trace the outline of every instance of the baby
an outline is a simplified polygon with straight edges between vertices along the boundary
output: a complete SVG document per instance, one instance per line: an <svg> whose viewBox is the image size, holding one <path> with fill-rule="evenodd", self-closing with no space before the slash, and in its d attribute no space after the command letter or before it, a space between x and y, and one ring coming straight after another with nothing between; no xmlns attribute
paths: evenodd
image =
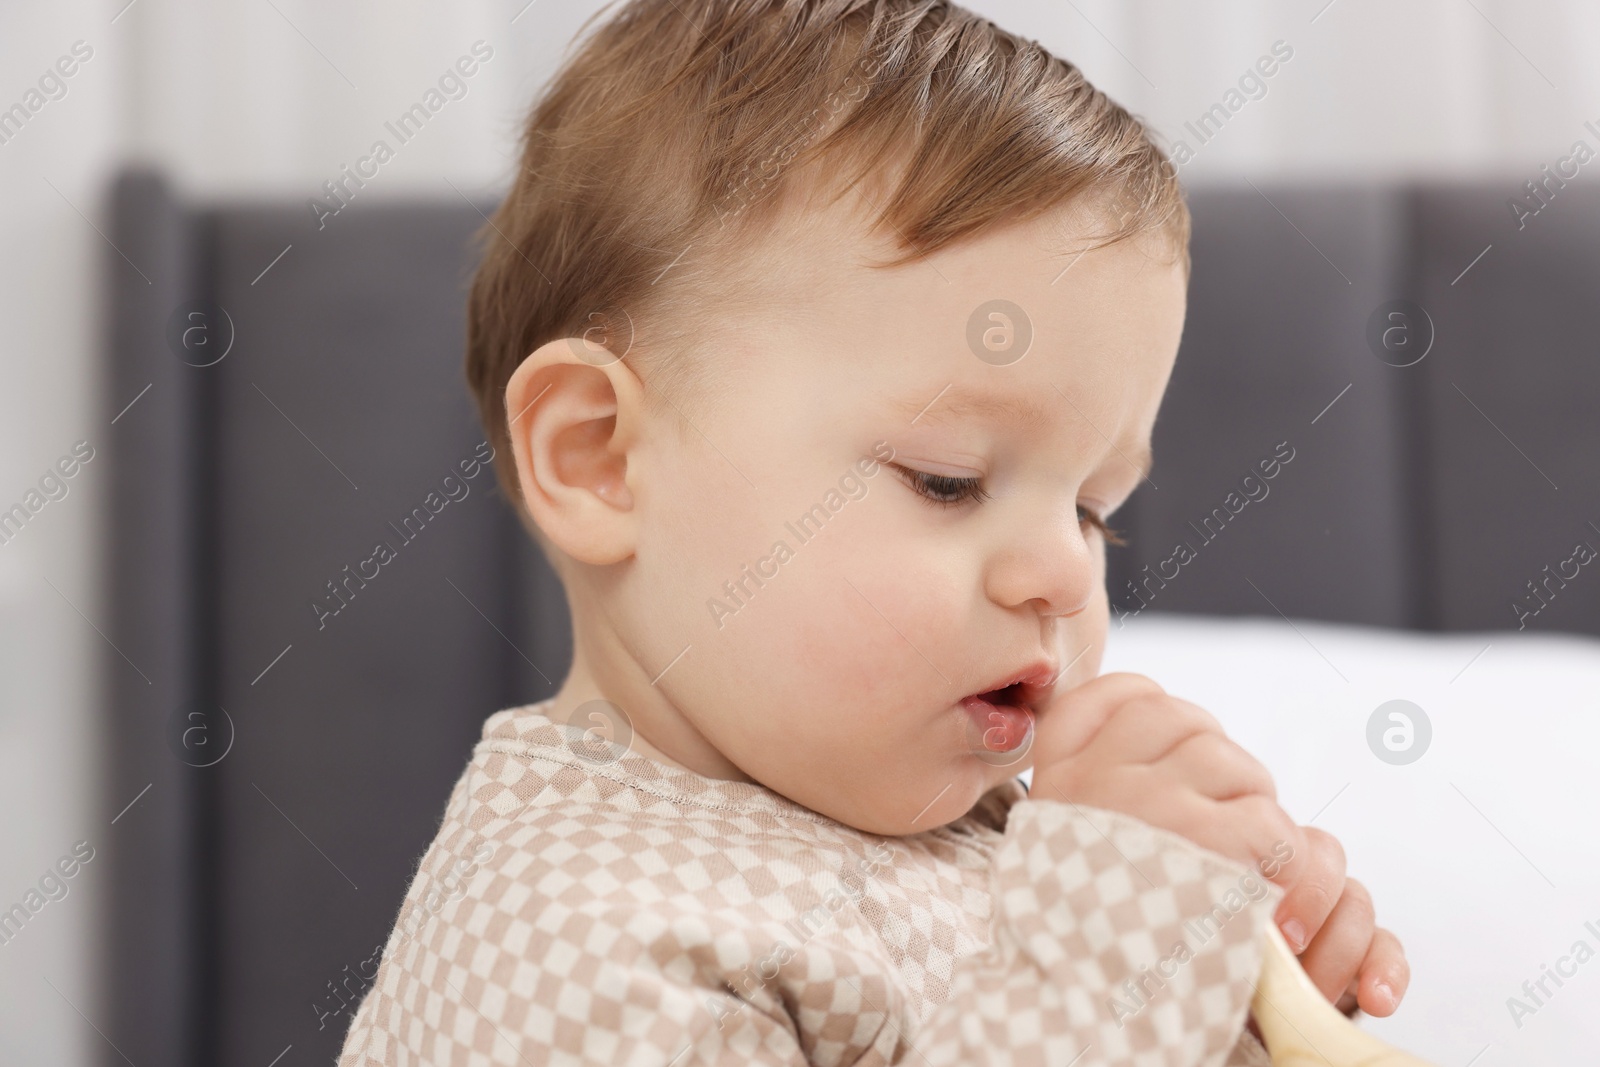
<svg viewBox="0 0 1600 1067"><path fill-rule="evenodd" d="M498 451L501 482L565 585L575 638L571 669L553 699L493 714L451 798L347 1038L341 1064L1264 1064L1249 1014L1263 923L1277 922L1319 989L1348 1012L1392 1013L1409 978L1405 958L1330 836L1289 819L1263 766L1226 738L1213 716L1136 674L1098 675L1107 630L1106 521L1147 476L1152 429L1186 316L1188 216L1173 169L1141 124L1061 60L944 0L630 0L585 40L533 110L515 183L490 224L470 303L467 373Z"/></svg>

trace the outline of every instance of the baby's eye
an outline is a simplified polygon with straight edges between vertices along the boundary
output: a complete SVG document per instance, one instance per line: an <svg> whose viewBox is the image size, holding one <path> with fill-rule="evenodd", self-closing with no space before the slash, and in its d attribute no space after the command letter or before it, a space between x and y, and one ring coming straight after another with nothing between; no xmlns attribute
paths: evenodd
<svg viewBox="0 0 1600 1067"><path fill-rule="evenodd" d="M1079 503L1078 508L1080 523L1087 523L1099 530L1109 544L1121 546L1125 546L1128 542L1119 536L1119 532L1111 529L1097 512Z"/></svg>
<svg viewBox="0 0 1600 1067"><path fill-rule="evenodd" d="M981 485L981 479L976 477L954 477L932 474L895 464L891 464L913 490L930 502L945 506L952 506L968 501L981 501L989 496Z"/></svg>
<svg viewBox="0 0 1600 1067"><path fill-rule="evenodd" d="M968 501L981 501L989 497L982 487L980 478L937 475L890 463L912 489L930 502L945 506L952 506ZM1126 546L1127 542L1119 536L1119 531L1113 530L1097 512L1079 503L1077 510L1080 524L1085 523L1100 531L1110 545Z"/></svg>

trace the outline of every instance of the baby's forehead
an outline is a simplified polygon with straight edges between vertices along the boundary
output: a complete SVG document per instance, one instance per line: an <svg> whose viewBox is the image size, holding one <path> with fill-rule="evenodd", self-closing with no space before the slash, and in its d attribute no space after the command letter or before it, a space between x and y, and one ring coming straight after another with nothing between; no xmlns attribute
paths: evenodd
<svg viewBox="0 0 1600 1067"><path fill-rule="evenodd" d="M793 331L819 366L837 364L859 376L875 371L904 381L943 363L950 382L963 370L991 385L1013 379L1022 389L1038 390L1050 380L1037 375L1069 373L1109 381L1132 348L1162 343L1183 321L1186 285L1180 269L1134 241L1092 248L1044 222L1027 222L996 229L903 265L881 266L886 242L876 237L824 231L799 234L777 257L792 267L774 266L762 318L772 328Z"/></svg>
<svg viewBox="0 0 1600 1067"><path fill-rule="evenodd" d="M721 319L717 331L730 342L725 370L745 395L819 412L856 413L874 421L911 428L994 425L1058 443L1087 419L1109 430L1152 418L1182 323L1185 286L1176 262L1161 259L1159 247L1135 239L1093 248L1097 217L1086 208L1073 208L993 226L914 261L888 266L906 245L892 230L870 228L872 213L864 197L846 195L834 203L796 208L770 229L757 252L729 269L731 284L746 287L739 301L724 301L710 293L704 308Z"/></svg>

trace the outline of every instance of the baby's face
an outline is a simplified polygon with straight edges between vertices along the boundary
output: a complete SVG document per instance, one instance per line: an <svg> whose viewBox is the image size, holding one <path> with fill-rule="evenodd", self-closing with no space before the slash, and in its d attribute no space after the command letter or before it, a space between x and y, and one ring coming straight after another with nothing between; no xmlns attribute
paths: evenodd
<svg viewBox="0 0 1600 1067"><path fill-rule="evenodd" d="M1141 482L1154 419L1175 358L1185 311L1185 276L1143 238L1084 253L1058 251L1070 230L1057 215L964 243L917 264L884 271L859 262L869 251L843 222L820 223L784 242L783 298L761 319L729 322L708 353L710 393L684 419L670 407L628 457L627 482L640 512L637 551L624 565L606 613L619 638L611 652L634 659L646 684L615 692L603 657L594 665L609 698L630 712L651 745L705 774L753 779L808 807L869 832L898 835L930 829L963 815L984 792L1032 764L1026 714L1005 708L1018 694L964 700L1022 678L1069 688L1097 675L1108 622L1103 537L1089 516L1109 517ZM1024 698L1039 707L1044 692L1029 689Z"/></svg>

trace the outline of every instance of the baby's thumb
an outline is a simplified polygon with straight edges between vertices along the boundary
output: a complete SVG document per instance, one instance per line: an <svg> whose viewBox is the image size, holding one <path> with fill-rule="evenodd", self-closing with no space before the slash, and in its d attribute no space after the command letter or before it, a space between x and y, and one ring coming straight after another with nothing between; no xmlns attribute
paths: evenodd
<svg viewBox="0 0 1600 1067"><path fill-rule="evenodd" d="M1130 672L1115 672L1101 675L1070 689L1053 691L1042 707L1035 709L1035 735L1034 742L1036 774L1047 765L1072 759L1082 753L1117 712L1130 700L1139 696L1164 694L1162 687L1148 677Z"/></svg>

